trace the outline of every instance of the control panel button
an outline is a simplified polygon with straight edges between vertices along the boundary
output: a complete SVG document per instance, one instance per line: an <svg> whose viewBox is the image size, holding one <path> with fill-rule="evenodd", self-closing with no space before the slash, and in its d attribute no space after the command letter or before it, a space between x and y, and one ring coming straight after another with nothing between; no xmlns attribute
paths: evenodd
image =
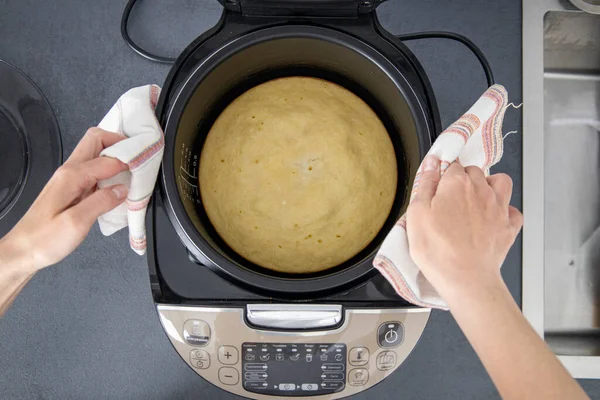
<svg viewBox="0 0 600 400"><path fill-rule="evenodd" d="M245 372L244 376L245 380L252 381L263 381L267 379L269 375L265 372Z"/></svg>
<svg viewBox="0 0 600 400"><path fill-rule="evenodd" d="M399 322L387 322L379 326L377 336L378 345L383 348L393 348L399 346L402 342L404 338L404 330L403 325Z"/></svg>
<svg viewBox="0 0 600 400"><path fill-rule="evenodd" d="M210 355L206 351L198 349L193 349L190 353L190 362L192 366L198 369L207 369L210 365Z"/></svg>
<svg viewBox="0 0 600 400"><path fill-rule="evenodd" d="M326 363L322 365L321 368L324 371L344 371L344 366L345 365L341 364Z"/></svg>
<svg viewBox="0 0 600 400"><path fill-rule="evenodd" d="M239 360L239 353L237 349L233 346L224 345L226 346L221 346L218 350L218 360L223 364L228 365L232 365L236 364Z"/></svg>
<svg viewBox="0 0 600 400"><path fill-rule="evenodd" d="M361 366L366 365L369 361L370 353L367 347L355 347L350 350L349 355L349 363L354 366Z"/></svg>
<svg viewBox="0 0 600 400"><path fill-rule="evenodd" d="M250 391L256 389L267 389L269 383L265 382L249 381L244 383L244 385L246 389Z"/></svg>
<svg viewBox="0 0 600 400"><path fill-rule="evenodd" d="M318 384L314 383L306 383L301 385L301 390L306 391L314 391L318 390Z"/></svg>
<svg viewBox="0 0 600 400"><path fill-rule="evenodd" d="M235 368L229 367L223 367L219 369L218 373L218 377L220 382L226 385L236 385L239 381L239 373Z"/></svg>
<svg viewBox="0 0 600 400"><path fill-rule="evenodd" d="M283 383L279 384L279 390L284 391L291 391L296 390L296 385L292 383Z"/></svg>
<svg viewBox="0 0 600 400"><path fill-rule="evenodd" d="M205 346L210 340L210 335L211 333L209 325L204 321L200 320L190 319L185 322L183 328L183 335L184 339L189 345L196 346Z"/></svg>
<svg viewBox="0 0 600 400"><path fill-rule="evenodd" d="M352 386L362 386L366 384L368 382L369 378L369 373L367 369L363 368L358 368L351 370L348 375L348 383Z"/></svg>
<svg viewBox="0 0 600 400"><path fill-rule="evenodd" d="M265 371L269 368L268 367L266 364L260 363L247 363L249 364L245 364L244 367L246 371Z"/></svg>
<svg viewBox="0 0 600 400"><path fill-rule="evenodd" d="M379 353L376 360L376 366L378 370L384 371L389 370L395 367L397 360L395 351L384 351Z"/></svg>
<svg viewBox="0 0 600 400"><path fill-rule="evenodd" d="M324 389L332 389L336 390L344 387L344 382L342 381L326 381L321 383L321 388Z"/></svg>
<svg viewBox="0 0 600 400"><path fill-rule="evenodd" d="M326 372L321 375L321 379L324 380L344 380L344 373L342 372Z"/></svg>

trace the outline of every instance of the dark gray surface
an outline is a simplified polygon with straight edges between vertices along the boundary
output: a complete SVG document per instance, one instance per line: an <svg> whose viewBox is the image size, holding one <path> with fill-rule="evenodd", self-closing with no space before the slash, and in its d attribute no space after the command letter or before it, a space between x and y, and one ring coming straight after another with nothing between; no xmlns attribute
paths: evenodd
<svg viewBox="0 0 600 400"><path fill-rule="evenodd" d="M0 321L0 399L191 399L196 398L229 399L234 397L203 381L179 359L160 328L151 300L145 260L129 250L125 231L105 239L95 226L84 244L61 264L39 273L28 285L5 316ZM162 83L170 67L145 61L129 50L120 38L119 24L125 1L62 0L58 1L0 0L0 57L24 70L44 91L56 111L62 131L67 156L88 127L97 123L121 93L133 86L149 83ZM467 35L480 45L492 64L498 82L506 85L512 102L521 102L521 6L519 1L494 2L468 1L441 2L434 0L393 0L381 7L379 14L385 27L394 33L422 30L450 30ZM375 388L354 398L400 399L490 399L498 395L478 359L448 313L434 312L419 345L398 371ZM132 15L132 32L139 42L155 50L174 55L196 36L214 24L221 12L216 0L144 0ZM444 126L459 117L480 95L485 85L483 74L475 59L458 44L434 40L411 45L429 73L437 94ZM504 158L495 171L509 173L514 181L513 205L521 206L521 132L507 138ZM520 300L520 238L503 266L503 274L514 296ZM510 110L505 120L504 131L521 129L521 112ZM600 398L600 381L588 381L583 383L588 392Z"/></svg>

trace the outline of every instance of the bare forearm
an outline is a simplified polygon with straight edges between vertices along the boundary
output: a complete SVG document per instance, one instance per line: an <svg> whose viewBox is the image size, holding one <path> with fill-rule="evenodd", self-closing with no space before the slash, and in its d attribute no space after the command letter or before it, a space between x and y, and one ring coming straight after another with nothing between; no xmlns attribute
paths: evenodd
<svg viewBox="0 0 600 400"><path fill-rule="evenodd" d="M473 278L473 282L468 282L455 293L448 293L446 297L453 315L481 360L503 398L508 399L540 398L547 399L587 399L587 396L525 319L499 275L486 281Z"/></svg>
<svg viewBox="0 0 600 400"><path fill-rule="evenodd" d="M0 317L5 312L25 285L38 270L61 261L81 243L99 216L113 209L126 200L128 188L123 184L99 189L97 183L102 180L109 179L128 169L128 165L115 158L100 156L102 150L126 139L125 135L105 131L98 128L90 128L69 158L53 175L25 215L6 236L0 239Z"/></svg>
<svg viewBox="0 0 600 400"><path fill-rule="evenodd" d="M32 274L28 275L20 274L14 274L10 273L6 274L4 270L0 270L0 317L4 315L4 314L12 304L17 296L33 276Z"/></svg>
<svg viewBox="0 0 600 400"><path fill-rule="evenodd" d="M33 276L35 272L26 259L13 245L5 240L0 240L0 317L5 313L12 304L14 300L27 283Z"/></svg>

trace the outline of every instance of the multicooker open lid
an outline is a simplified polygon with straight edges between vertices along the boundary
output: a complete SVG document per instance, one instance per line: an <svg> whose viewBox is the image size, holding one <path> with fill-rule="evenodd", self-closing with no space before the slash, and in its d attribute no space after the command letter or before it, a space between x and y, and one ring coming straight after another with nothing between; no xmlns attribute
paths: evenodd
<svg viewBox="0 0 600 400"><path fill-rule="evenodd" d="M59 126L49 103L39 88L22 72L0 59L0 237L4 236L24 214L35 199L45 184L62 161L62 147Z"/></svg>

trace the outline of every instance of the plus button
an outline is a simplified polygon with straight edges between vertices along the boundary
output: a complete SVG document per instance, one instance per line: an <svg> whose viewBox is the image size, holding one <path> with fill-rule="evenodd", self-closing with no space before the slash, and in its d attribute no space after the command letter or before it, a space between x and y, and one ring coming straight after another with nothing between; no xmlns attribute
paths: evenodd
<svg viewBox="0 0 600 400"><path fill-rule="evenodd" d="M239 360L239 353L237 347L226 345L228 346L223 346L219 347L218 352L218 359L222 364L229 365L235 365Z"/></svg>

